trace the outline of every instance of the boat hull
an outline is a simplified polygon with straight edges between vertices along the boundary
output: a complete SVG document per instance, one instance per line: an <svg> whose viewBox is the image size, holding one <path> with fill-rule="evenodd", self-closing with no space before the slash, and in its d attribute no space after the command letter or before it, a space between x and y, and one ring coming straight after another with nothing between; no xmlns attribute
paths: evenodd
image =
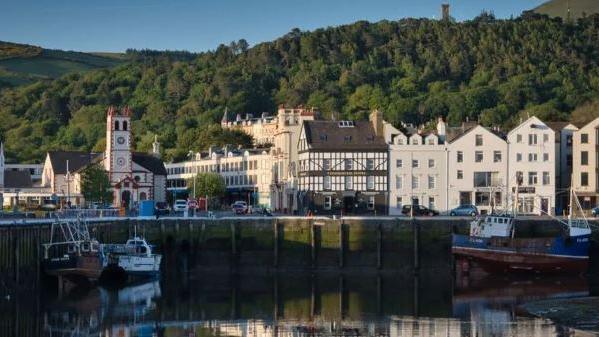
<svg viewBox="0 0 599 337"><path fill-rule="evenodd" d="M67 255L62 257L43 259L43 267L46 274L53 276L61 276L76 279L82 277L90 281L95 281L99 279L104 268L104 259L98 255Z"/></svg>
<svg viewBox="0 0 599 337"><path fill-rule="evenodd" d="M486 238L457 235L453 236L452 252L457 260L464 259L473 262L487 272L494 273L510 271L517 272L560 273L582 273L587 271L589 262L588 252L589 242L589 236L568 238L561 237L537 239L521 239Z"/></svg>

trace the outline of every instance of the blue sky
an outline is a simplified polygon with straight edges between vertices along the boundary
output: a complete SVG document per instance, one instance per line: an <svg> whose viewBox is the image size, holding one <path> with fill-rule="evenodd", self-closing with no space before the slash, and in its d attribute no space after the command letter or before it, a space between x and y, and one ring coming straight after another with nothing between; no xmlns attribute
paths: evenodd
<svg viewBox="0 0 599 337"><path fill-rule="evenodd" d="M378 21L383 19L396 20L405 17L439 17L441 0L211 0L42 0L0 0L0 40L32 44L57 49L87 51L123 51L128 48L139 48L199 51L213 49L220 44L244 38L252 45L259 42L272 40L288 32L295 27L306 30L349 23L359 20ZM498 18L517 16L524 10L532 8L544 2L543 0L450 0L451 15L459 20L471 19L483 10L492 10Z"/></svg>

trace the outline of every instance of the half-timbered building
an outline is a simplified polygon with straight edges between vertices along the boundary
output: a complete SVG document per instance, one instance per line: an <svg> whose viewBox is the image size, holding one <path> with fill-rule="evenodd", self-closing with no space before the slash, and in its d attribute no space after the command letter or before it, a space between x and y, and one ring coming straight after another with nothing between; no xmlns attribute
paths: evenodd
<svg viewBox="0 0 599 337"><path fill-rule="evenodd" d="M311 211L317 214L386 214L388 205L388 147L384 138L384 129L381 112L376 111L371 114L370 121L305 121L301 130L298 146L298 198L302 211Z"/></svg>

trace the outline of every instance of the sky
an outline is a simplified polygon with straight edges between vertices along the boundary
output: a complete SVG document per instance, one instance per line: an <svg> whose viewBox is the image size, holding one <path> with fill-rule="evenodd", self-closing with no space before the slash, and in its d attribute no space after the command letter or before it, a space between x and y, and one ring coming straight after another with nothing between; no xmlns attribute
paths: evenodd
<svg viewBox="0 0 599 337"><path fill-rule="evenodd" d="M360 20L375 22L381 20L396 20L406 17L439 18L442 0L210 0L35 0L0 0L0 40L38 45L46 48L94 52L122 52L129 48L143 49L203 51L215 49L219 45L244 38L252 45L277 38L298 27L302 31L350 23ZM493 11L497 18L507 18L520 15L522 11L536 7L546 0L449 0L451 15L459 21L471 19L484 10Z"/></svg>

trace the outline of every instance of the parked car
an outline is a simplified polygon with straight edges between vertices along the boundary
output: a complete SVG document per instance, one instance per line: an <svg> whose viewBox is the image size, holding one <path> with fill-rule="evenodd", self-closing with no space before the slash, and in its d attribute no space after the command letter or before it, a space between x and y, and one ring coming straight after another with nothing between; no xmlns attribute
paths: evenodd
<svg viewBox="0 0 599 337"><path fill-rule="evenodd" d="M168 215L170 212L170 207L168 203L164 202L157 202L155 205L155 215Z"/></svg>
<svg viewBox="0 0 599 337"><path fill-rule="evenodd" d="M248 209L248 206L246 202L244 201L235 201L231 206L232 211L236 214L243 214L247 213Z"/></svg>
<svg viewBox="0 0 599 337"><path fill-rule="evenodd" d="M267 216L272 216L272 214L269 209L261 206L252 206L251 211L254 214L262 215Z"/></svg>
<svg viewBox="0 0 599 337"><path fill-rule="evenodd" d="M185 211L187 210L187 201L183 199L177 199L174 204L173 206L173 210L176 212Z"/></svg>
<svg viewBox="0 0 599 337"><path fill-rule="evenodd" d="M477 207L473 205L465 204L467 205L461 205L455 208L450 211L450 216L475 216L479 214Z"/></svg>
<svg viewBox="0 0 599 337"><path fill-rule="evenodd" d="M434 216L439 215L439 212L435 210L430 209L422 205L414 205L414 209L413 214L415 216ZM401 211L403 215L410 216L411 214L412 205L404 205Z"/></svg>
<svg viewBox="0 0 599 337"><path fill-rule="evenodd" d="M598 217L599 215L599 206L595 206L597 207L593 208L591 212L593 216Z"/></svg>

